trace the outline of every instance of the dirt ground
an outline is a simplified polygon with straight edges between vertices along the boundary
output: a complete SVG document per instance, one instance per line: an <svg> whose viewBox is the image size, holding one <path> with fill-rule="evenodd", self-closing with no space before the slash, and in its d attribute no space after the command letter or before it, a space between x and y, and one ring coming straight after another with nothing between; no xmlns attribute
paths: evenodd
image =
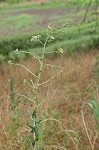
<svg viewBox="0 0 99 150"><path fill-rule="evenodd" d="M0 30L0 36L8 36L17 35L21 33L36 31L38 31L38 29L42 29L47 28L48 25L52 25L57 22L61 20L59 19L62 17L64 21L64 23L69 23L71 25L76 24L83 20L84 16L78 16L78 13L82 13L80 12L85 11L86 13L87 8L85 7L66 7L62 8L45 9L33 10L21 10L13 11L9 13L5 13L3 9L3 14L1 10L0 15L1 20L4 16L5 19L12 16L12 17L14 16L18 16L23 14L32 15L36 15L34 16L41 18L39 19L38 20L35 25L33 25L31 24L28 28L24 28L24 27L17 30L16 29L13 25L13 28L9 28L9 24L8 27L6 29L1 27ZM33 0L29 1L18 4L20 6L26 6L36 4L41 4L53 1L51 0ZM90 7L88 10L88 12L93 11L95 11L96 8L94 7ZM70 22L68 22L69 19L73 20ZM1 2L0 4L1 6ZM74 15L75 13L75 17ZM99 7L98 8L99 10Z"/></svg>
<svg viewBox="0 0 99 150"><path fill-rule="evenodd" d="M64 23L70 23L67 20L71 18L72 20L71 24L69 25L72 25L79 22L83 20L84 16L76 16L78 12L79 14L81 11L85 11L86 13L86 7L81 8L79 7L71 7L67 8L68 7L64 8L46 9L48 10L44 9L36 10L22 10L16 11L6 15L5 18L5 19L9 17L10 16L18 16L23 14L39 16L40 19L37 22L35 26L33 25L29 26L29 28L26 28L20 29L17 31L13 29L10 29L10 31L7 27L6 29L1 28L0 31L0 35L3 36L17 35L21 33L36 31L39 29L42 29L47 28L48 25L53 24L54 24L54 22L58 21L57 17L62 17L62 15L64 19ZM43 3L49 1L43 0L40 0L36 1L30 2L31 4L35 4L39 3L37 4ZM88 11L92 11L94 10L95 12L95 7L90 7ZM27 5L26 1L25 3L21 5L23 5ZM75 17L72 16L75 14ZM19 4L20 6L21 4Z"/></svg>

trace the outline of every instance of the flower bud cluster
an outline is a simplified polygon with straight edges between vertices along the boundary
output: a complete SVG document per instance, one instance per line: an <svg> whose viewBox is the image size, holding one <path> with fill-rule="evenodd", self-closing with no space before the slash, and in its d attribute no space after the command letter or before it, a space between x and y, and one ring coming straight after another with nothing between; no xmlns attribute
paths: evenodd
<svg viewBox="0 0 99 150"><path fill-rule="evenodd" d="M35 35L37 36L32 36L31 41L38 41L41 36L42 35Z"/></svg>
<svg viewBox="0 0 99 150"><path fill-rule="evenodd" d="M60 53L64 53L64 51L61 47L59 50Z"/></svg>
<svg viewBox="0 0 99 150"><path fill-rule="evenodd" d="M19 54L20 53L18 49L16 49L15 52L17 54Z"/></svg>

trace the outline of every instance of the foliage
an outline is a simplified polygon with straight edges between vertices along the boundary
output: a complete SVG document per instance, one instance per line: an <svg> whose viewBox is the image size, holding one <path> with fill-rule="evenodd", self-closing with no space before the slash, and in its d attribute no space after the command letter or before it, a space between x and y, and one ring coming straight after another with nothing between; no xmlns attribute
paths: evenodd
<svg viewBox="0 0 99 150"><path fill-rule="evenodd" d="M82 25L78 31L78 27L74 27L70 28L68 26L68 34L66 35L62 35L62 37L60 33L60 36L55 35L54 44L53 42L47 45L47 50L48 52L55 51L57 50L59 46L63 47L66 52L65 52L67 56L67 54L71 54L77 51L88 51L99 47L99 41L98 43L99 37L99 27L97 26L96 30L94 27L95 23L87 23L83 25ZM24 58L25 58L26 54L20 54L20 57L18 56L16 57L13 51L14 50L18 48L18 49L23 50L23 49L29 51L33 51L35 53L39 52L40 53L39 49L41 48L41 44L39 43L31 43L30 38L31 34L27 34L19 36L13 38L3 39L0 42L0 53L5 56L9 58L8 59L16 60L20 58ZM46 36L46 33L41 31L42 32L34 33L36 34L40 34L41 36L41 40L44 41ZM49 53L48 54L50 57ZM28 54L27 55L28 57Z"/></svg>
<svg viewBox="0 0 99 150"><path fill-rule="evenodd" d="M91 103L88 103L88 104L92 110L94 118L96 122L96 126L99 131L99 102L96 97L96 94L94 94L92 99Z"/></svg>
<svg viewBox="0 0 99 150"><path fill-rule="evenodd" d="M5 60L6 58L7 57L1 54L0 55L0 63L3 63Z"/></svg>
<svg viewBox="0 0 99 150"><path fill-rule="evenodd" d="M25 28L29 27L30 24L34 24L34 21L36 24L36 20L39 18L34 16L35 15L30 16L30 15L23 14L21 15L15 16L11 16L5 19L3 18L0 19L1 23L0 22L1 26L0 29L7 29L5 28L12 29L16 29L17 30L22 28L26 29Z"/></svg>
<svg viewBox="0 0 99 150"><path fill-rule="evenodd" d="M6 0L6 2L14 4L14 3L18 3L22 1L23 0Z"/></svg>

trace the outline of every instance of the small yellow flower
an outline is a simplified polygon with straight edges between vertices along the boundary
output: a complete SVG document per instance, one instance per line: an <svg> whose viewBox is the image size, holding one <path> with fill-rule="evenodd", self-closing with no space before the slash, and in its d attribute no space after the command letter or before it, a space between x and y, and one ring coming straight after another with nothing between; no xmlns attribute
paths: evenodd
<svg viewBox="0 0 99 150"><path fill-rule="evenodd" d="M42 37L40 36L42 35L37 35L38 38Z"/></svg>
<svg viewBox="0 0 99 150"><path fill-rule="evenodd" d="M52 39L54 40L55 39L52 35L51 38Z"/></svg>
<svg viewBox="0 0 99 150"><path fill-rule="evenodd" d="M37 36L32 36L31 41L38 41L41 36L42 35L35 35Z"/></svg>
<svg viewBox="0 0 99 150"><path fill-rule="evenodd" d="M16 52L18 52L19 51L17 47Z"/></svg>
<svg viewBox="0 0 99 150"><path fill-rule="evenodd" d="M11 64L12 63L10 59L8 62L8 64Z"/></svg>
<svg viewBox="0 0 99 150"><path fill-rule="evenodd" d="M64 51L61 47L59 50L60 53L64 53Z"/></svg>
<svg viewBox="0 0 99 150"><path fill-rule="evenodd" d="M38 39L38 37L36 36L32 36L31 41L37 41Z"/></svg>
<svg viewBox="0 0 99 150"><path fill-rule="evenodd" d="M20 54L19 53L18 47L15 51L16 54Z"/></svg>
<svg viewBox="0 0 99 150"><path fill-rule="evenodd" d="M51 29L51 26L48 26L49 29Z"/></svg>

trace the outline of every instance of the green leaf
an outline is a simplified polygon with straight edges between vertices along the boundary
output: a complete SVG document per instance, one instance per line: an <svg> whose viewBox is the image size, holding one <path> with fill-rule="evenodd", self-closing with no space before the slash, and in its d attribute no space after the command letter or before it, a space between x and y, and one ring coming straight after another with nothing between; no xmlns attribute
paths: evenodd
<svg viewBox="0 0 99 150"><path fill-rule="evenodd" d="M94 118L96 122L97 129L99 130L99 101L98 103L95 93L92 98L92 102L90 103L88 103L88 104L92 110Z"/></svg>
<svg viewBox="0 0 99 150"><path fill-rule="evenodd" d="M46 112L45 111L43 118L40 113L39 115L41 115L39 117L42 122L40 122L39 131L39 135L38 146L41 147L42 147L43 136L44 132L44 124L43 120L47 119L46 118Z"/></svg>
<svg viewBox="0 0 99 150"><path fill-rule="evenodd" d="M30 125L28 121L26 122L27 126L31 128L31 132L34 133L35 131L35 127L34 127L31 125Z"/></svg>
<svg viewBox="0 0 99 150"><path fill-rule="evenodd" d="M42 144L43 137L44 129L44 123L43 121L40 125L39 137L38 144L40 147Z"/></svg>
<svg viewBox="0 0 99 150"><path fill-rule="evenodd" d="M35 119L36 117L36 108L32 114L32 118Z"/></svg>
<svg viewBox="0 0 99 150"><path fill-rule="evenodd" d="M35 141L32 142L32 146L34 149L35 145Z"/></svg>

